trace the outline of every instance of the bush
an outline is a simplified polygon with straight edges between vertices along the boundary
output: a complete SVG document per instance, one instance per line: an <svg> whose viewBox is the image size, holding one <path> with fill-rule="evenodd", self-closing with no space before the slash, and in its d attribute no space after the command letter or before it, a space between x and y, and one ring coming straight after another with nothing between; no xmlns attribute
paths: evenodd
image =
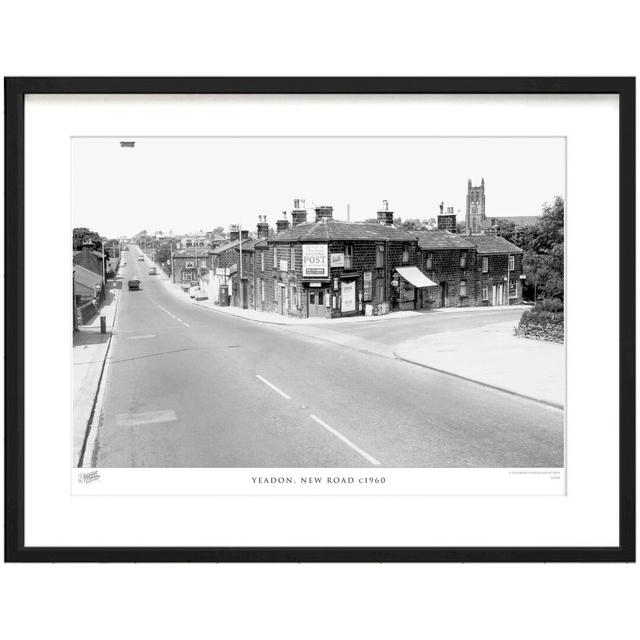
<svg viewBox="0 0 640 640"><path fill-rule="evenodd" d="M534 312L544 312L559 313L563 313L564 309L564 305L563 301L557 298L551 298L547 299L538 300L535 305L533 309Z"/></svg>

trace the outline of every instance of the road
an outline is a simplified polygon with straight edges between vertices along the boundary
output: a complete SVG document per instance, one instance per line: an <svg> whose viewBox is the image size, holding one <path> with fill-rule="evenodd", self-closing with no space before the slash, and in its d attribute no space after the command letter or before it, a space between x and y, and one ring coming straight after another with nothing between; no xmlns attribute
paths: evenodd
<svg viewBox="0 0 640 640"><path fill-rule="evenodd" d="M137 262L137 248L128 254L109 357L92 466L105 467L563 467L563 413L559 410L401 361L318 340L284 326L261 324L232 317L191 303L187 295L172 292L160 276L148 276L149 262ZM384 339L393 330L405 336L405 327L391 320L368 328L358 325L336 325L336 330L369 332L368 338ZM127 291L126 280L136 276L143 282L141 291ZM443 326L438 318L431 330ZM429 323L434 316L416 319Z"/></svg>

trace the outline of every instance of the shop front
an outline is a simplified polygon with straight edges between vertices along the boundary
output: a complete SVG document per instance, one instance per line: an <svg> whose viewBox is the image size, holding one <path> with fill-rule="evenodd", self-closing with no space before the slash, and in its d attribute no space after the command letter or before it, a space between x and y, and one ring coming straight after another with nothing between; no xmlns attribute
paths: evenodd
<svg viewBox="0 0 640 640"><path fill-rule="evenodd" d="M438 287L437 283L430 280L418 267L412 266L406 267L397 267L392 281L392 285L396 292L394 296L394 307L399 310L413 310L423 307L423 299L427 297L427 287Z"/></svg>

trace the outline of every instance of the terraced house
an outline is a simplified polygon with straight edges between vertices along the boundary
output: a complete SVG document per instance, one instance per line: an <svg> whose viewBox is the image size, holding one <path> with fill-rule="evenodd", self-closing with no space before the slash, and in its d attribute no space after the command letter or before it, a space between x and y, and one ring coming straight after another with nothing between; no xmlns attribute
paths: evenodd
<svg viewBox="0 0 640 640"><path fill-rule="evenodd" d="M468 236L456 234L455 216L451 211L438 217L438 231L408 232L394 226L393 212L384 200L375 222L349 222L334 220L332 206L319 206L314 209L314 220L307 221L308 211L296 200L289 220L285 211L276 223L276 234L270 235L266 216L259 216L256 239L247 238L241 243L234 233L232 241L216 249L213 269L229 282L232 305L301 318L335 318L362 315L380 315L396 310L416 310L456 306L501 305L521 301L520 277L522 262L522 251L502 238L491 236Z"/></svg>

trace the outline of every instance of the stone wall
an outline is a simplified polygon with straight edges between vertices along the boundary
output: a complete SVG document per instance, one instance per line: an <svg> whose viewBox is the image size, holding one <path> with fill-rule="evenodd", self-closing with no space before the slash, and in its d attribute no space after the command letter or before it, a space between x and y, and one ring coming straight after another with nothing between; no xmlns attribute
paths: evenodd
<svg viewBox="0 0 640 640"><path fill-rule="evenodd" d="M516 331L518 336L523 337L543 340L560 343L564 343L564 314L551 312L539 311L525 311L522 316Z"/></svg>

